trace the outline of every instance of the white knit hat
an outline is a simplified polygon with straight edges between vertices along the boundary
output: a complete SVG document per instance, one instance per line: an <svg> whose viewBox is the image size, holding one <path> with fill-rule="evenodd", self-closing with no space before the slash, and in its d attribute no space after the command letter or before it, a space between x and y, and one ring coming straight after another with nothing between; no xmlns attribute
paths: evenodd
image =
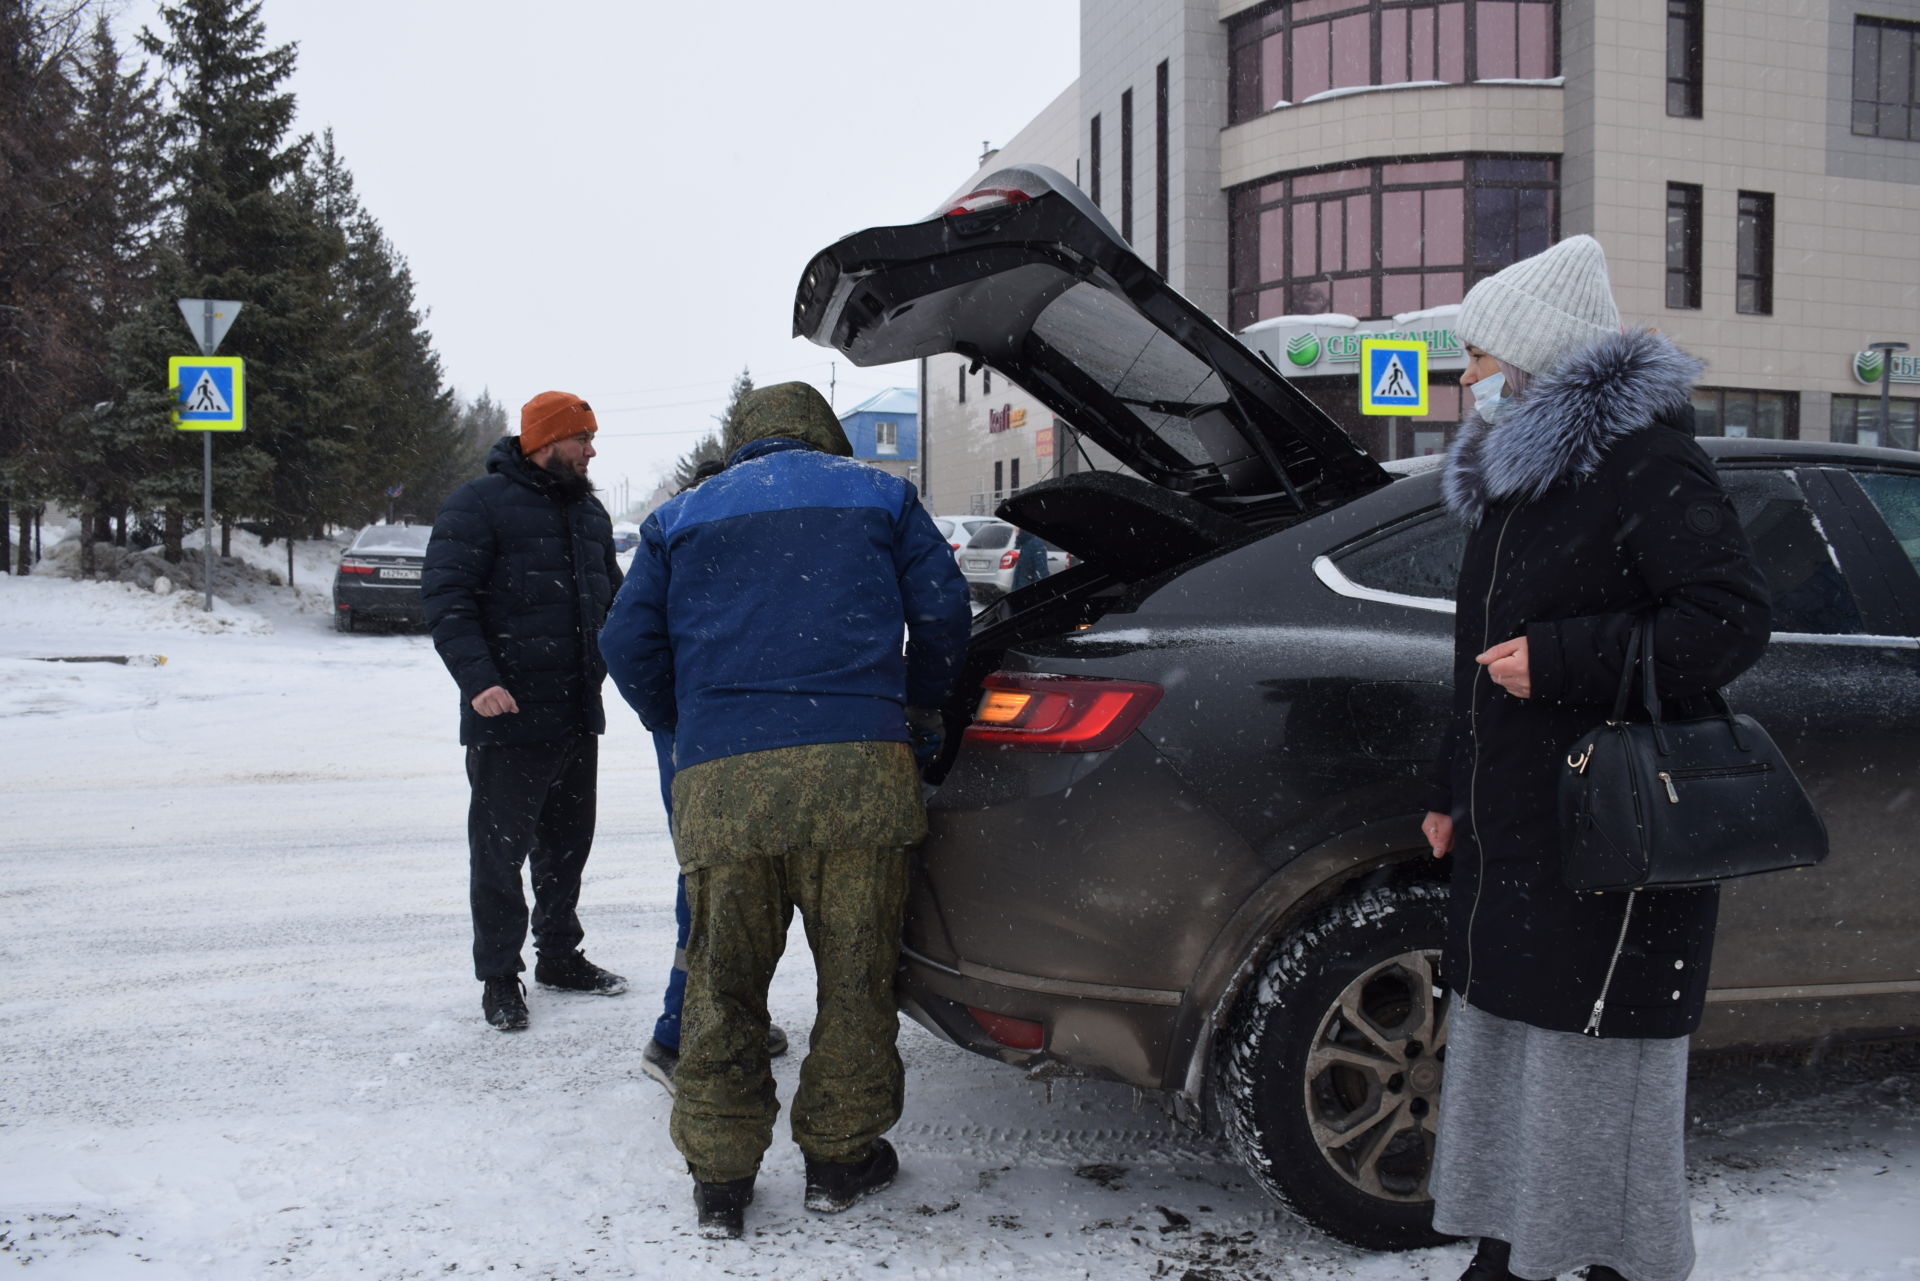
<svg viewBox="0 0 1920 1281"><path fill-rule="evenodd" d="M1455 327L1460 340L1530 374L1547 374L1562 358L1620 330L1620 317L1611 292L1604 251L1593 237L1577 234L1532 257L1520 261L1481 281L1466 295Z"/></svg>

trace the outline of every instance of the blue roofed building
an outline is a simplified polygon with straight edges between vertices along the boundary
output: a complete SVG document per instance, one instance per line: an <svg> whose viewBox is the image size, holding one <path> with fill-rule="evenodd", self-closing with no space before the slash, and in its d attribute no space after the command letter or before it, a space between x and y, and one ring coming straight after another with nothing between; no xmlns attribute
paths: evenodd
<svg viewBox="0 0 1920 1281"><path fill-rule="evenodd" d="M912 388L893 387L880 392L840 416L839 420L852 446L855 458L910 481L919 482L918 393Z"/></svg>

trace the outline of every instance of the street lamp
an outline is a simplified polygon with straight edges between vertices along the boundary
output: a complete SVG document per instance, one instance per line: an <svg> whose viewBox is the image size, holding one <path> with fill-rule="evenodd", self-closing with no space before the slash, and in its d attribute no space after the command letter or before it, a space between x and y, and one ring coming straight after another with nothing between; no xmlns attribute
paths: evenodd
<svg viewBox="0 0 1920 1281"><path fill-rule="evenodd" d="M1890 419L1890 389L1893 373L1894 354L1908 350L1908 343L1885 340L1868 344L1868 349L1881 353L1881 392L1880 443L1884 446L1890 446L1893 440Z"/></svg>

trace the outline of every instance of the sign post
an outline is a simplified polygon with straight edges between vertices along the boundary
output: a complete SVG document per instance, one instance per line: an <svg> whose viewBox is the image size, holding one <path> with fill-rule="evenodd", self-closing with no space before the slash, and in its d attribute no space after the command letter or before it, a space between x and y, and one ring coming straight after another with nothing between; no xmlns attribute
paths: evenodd
<svg viewBox="0 0 1920 1281"><path fill-rule="evenodd" d="M175 423L178 430L196 430L203 433L203 510L205 609L211 613L214 557L212 539L212 431L244 431L244 363L239 357L218 358L213 355L243 304L239 301L183 298L176 301L203 354L201 359L174 357L169 360L170 389L176 398Z"/></svg>
<svg viewBox="0 0 1920 1281"><path fill-rule="evenodd" d="M1898 354L1908 349L1908 343L1890 340L1870 343L1867 349L1880 353L1880 445L1885 446L1892 444L1890 406L1890 392L1893 379L1895 360Z"/></svg>

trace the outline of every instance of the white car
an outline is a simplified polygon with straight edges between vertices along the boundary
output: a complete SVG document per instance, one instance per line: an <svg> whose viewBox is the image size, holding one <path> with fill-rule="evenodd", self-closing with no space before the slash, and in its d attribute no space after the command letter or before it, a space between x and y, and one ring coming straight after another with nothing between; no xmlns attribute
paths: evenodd
<svg viewBox="0 0 1920 1281"><path fill-rule="evenodd" d="M997 523L996 518L990 515L935 515L933 519L936 527L957 555L964 546L979 529L986 525Z"/></svg>
<svg viewBox="0 0 1920 1281"><path fill-rule="evenodd" d="M979 600L993 600L1012 591L1019 554L1015 545L1018 534L1016 527L1004 521L991 519L977 530L957 554L958 565L969 584L970 595ZM1048 559L1048 574L1062 572L1071 563L1067 553L1049 543L1045 543Z"/></svg>

